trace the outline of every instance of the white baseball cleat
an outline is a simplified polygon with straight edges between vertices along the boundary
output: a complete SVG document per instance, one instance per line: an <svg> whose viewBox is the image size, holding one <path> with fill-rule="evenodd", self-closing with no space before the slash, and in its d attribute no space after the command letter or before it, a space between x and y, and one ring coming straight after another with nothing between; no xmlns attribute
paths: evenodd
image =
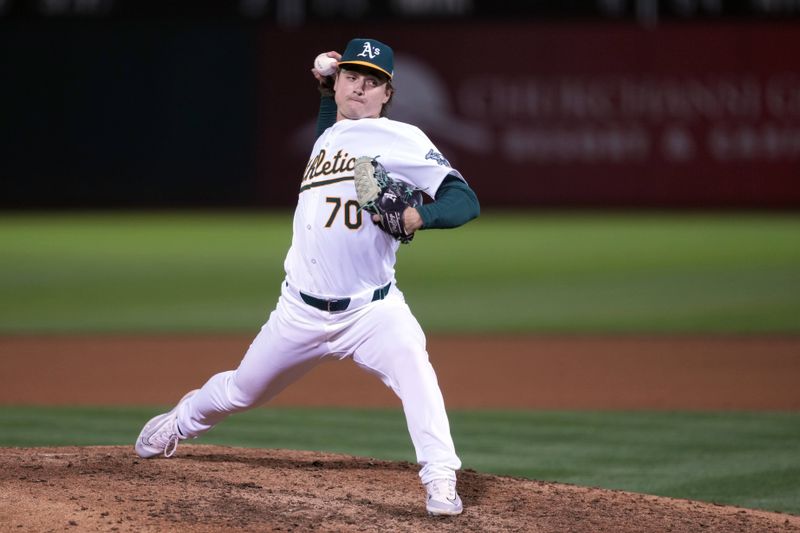
<svg viewBox="0 0 800 533"><path fill-rule="evenodd" d="M447 516L458 515L462 513L463 509L462 501L456 491L456 481L447 479L435 479L426 484L427 498L426 507L429 515L439 516L442 515Z"/></svg>
<svg viewBox="0 0 800 533"><path fill-rule="evenodd" d="M180 434L177 424L177 415L179 406L186 400L196 394L199 390L192 390L182 397L178 403L171 411L155 416L146 423L138 437L135 446L136 453L143 458L152 458L163 454L167 458L175 454L179 441L188 438Z"/></svg>

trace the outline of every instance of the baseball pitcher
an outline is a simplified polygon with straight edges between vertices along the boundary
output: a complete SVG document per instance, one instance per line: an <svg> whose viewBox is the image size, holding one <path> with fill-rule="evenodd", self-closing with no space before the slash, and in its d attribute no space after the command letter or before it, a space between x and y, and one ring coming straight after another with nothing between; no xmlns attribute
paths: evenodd
<svg viewBox="0 0 800 533"><path fill-rule="evenodd" d="M285 275L278 304L245 354L238 368L212 376L200 389L186 394L171 411L152 418L143 428L134 446L139 457L173 456L180 440L198 437L230 415L267 402L323 360L351 358L360 367L378 377L400 397L427 495L426 510L433 515L460 515L463 504L456 490L456 471L462 466L453 444L443 398L427 353L425 335L406 303L395 279L395 254L403 243L410 243L419 229L458 227L479 215L479 201L460 173L454 169L423 132L414 126L385 118L393 93L393 50L377 39L351 39L343 54L327 52L333 73L311 70L320 83L321 98L316 141L298 186L298 204L294 215L292 243L285 260ZM432 200L424 204L422 191Z"/></svg>

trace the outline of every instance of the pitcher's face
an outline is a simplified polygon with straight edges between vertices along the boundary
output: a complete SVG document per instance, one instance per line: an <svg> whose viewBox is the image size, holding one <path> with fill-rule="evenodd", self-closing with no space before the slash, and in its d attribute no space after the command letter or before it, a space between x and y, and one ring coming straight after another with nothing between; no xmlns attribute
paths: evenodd
<svg viewBox="0 0 800 533"><path fill-rule="evenodd" d="M388 85L377 76L343 68L337 75L334 86L335 96L337 107L337 120L346 119L378 118L383 106L389 99L391 95L391 90Z"/></svg>

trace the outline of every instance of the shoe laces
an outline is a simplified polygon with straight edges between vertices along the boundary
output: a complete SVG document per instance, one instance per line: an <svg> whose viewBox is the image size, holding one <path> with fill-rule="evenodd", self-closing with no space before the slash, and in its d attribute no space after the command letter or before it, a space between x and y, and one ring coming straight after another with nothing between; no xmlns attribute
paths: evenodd
<svg viewBox="0 0 800 533"><path fill-rule="evenodd" d="M455 500L456 494L456 483L454 480L444 479L437 479L428 483L427 487L430 495L434 499L442 501L446 500L451 501Z"/></svg>
<svg viewBox="0 0 800 533"><path fill-rule="evenodd" d="M171 457L176 452L179 440L181 440L177 434L173 434L169 439L165 447L164 452L164 456L167 458Z"/></svg>
<svg viewBox="0 0 800 533"><path fill-rule="evenodd" d="M177 424L175 419L171 419L168 423L164 424L160 430L155 433L148 439L150 444L160 448L163 446L164 452L164 456L168 458L172 456L176 452L178 444L181 439L177 429Z"/></svg>

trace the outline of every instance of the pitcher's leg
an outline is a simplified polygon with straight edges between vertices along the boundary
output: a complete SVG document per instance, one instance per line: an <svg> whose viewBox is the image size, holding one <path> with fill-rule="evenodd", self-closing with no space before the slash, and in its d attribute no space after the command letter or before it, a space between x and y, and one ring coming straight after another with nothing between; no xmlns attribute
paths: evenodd
<svg viewBox="0 0 800 533"><path fill-rule="evenodd" d="M444 402L435 372L428 359L424 334L405 303L399 297L374 304L369 318L361 318L355 329L362 331L349 331L347 336L362 334L364 340L355 349L353 359L359 366L379 376L401 399L409 432L416 451L417 461L422 467L420 475L423 484L435 479L446 479L455 480L455 471L461 467L461 461L456 454Z"/></svg>
<svg viewBox="0 0 800 533"><path fill-rule="evenodd" d="M285 329L294 326L284 317L276 315L276 310L255 338L237 369L219 373L211 377L195 395L178 407L178 428L184 437L196 437L206 432L231 414L246 410L268 401L315 366L323 355L321 345L310 336L306 337L295 332L287 336Z"/></svg>

